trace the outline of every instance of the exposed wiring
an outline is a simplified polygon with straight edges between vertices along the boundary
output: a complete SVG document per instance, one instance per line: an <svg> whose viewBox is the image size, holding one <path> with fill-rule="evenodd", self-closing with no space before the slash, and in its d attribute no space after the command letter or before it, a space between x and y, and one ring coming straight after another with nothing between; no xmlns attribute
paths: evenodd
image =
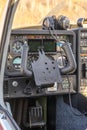
<svg viewBox="0 0 87 130"><path fill-rule="evenodd" d="M75 112L72 106L71 96L70 89L70 84L71 84L69 80L69 76L67 74L67 78L69 86L69 103L72 113L76 116L83 116L87 114L87 112L81 113L79 113Z"/></svg>
<svg viewBox="0 0 87 130"><path fill-rule="evenodd" d="M68 76L66 73L67 81L68 79L69 88L68 86L69 90L69 103L72 113L76 116L85 116L87 113L87 112L81 113L79 113L75 112L72 106L71 95L70 88L71 84ZM61 43L56 34L54 31L56 30L52 29L54 30L49 29L49 31L51 35L56 41L56 42L60 42ZM62 51L61 50L62 50L61 46L59 46L60 49L60 53L62 58L63 66L64 64ZM57 51L57 53L58 53L58 52ZM62 85L63 85L63 84L62 83Z"/></svg>
<svg viewBox="0 0 87 130"><path fill-rule="evenodd" d="M53 30L49 29L49 32L51 35L56 41L57 43L59 41L57 37L53 34Z"/></svg>

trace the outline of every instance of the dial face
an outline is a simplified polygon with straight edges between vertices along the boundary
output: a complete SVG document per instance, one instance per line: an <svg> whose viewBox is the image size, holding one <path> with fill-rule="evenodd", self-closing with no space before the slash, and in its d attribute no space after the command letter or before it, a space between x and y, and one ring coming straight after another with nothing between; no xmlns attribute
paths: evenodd
<svg viewBox="0 0 87 130"><path fill-rule="evenodd" d="M20 53L22 49L23 43L24 42L19 41L15 41L12 46L12 51L15 53Z"/></svg>
<svg viewBox="0 0 87 130"><path fill-rule="evenodd" d="M21 57L15 57L13 60L13 65L15 70L20 70L21 64Z"/></svg>
<svg viewBox="0 0 87 130"><path fill-rule="evenodd" d="M32 65L31 64L32 62L37 60L38 58L38 56L36 55L30 55L32 56L28 56L27 67L29 70L32 70Z"/></svg>
<svg viewBox="0 0 87 130"><path fill-rule="evenodd" d="M20 57L16 57L13 61L13 65L14 65L17 64L15 65L21 64L21 58Z"/></svg>

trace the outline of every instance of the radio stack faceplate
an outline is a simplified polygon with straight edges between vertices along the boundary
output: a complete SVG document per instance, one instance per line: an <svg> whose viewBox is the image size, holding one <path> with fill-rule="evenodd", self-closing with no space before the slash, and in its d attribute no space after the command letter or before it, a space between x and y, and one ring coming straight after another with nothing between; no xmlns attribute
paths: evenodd
<svg viewBox="0 0 87 130"><path fill-rule="evenodd" d="M76 29L74 30L76 34L76 40L77 40L76 44L77 48L76 46L77 52L77 60L78 68L77 72L78 76L78 91L82 94L86 96L87 96L87 29L83 28L78 28L80 29Z"/></svg>

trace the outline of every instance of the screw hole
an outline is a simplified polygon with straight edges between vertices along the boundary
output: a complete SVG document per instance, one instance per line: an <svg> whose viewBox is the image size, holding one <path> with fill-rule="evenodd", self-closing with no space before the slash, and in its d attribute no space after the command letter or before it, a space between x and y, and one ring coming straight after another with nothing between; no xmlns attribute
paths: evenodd
<svg viewBox="0 0 87 130"><path fill-rule="evenodd" d="M16 93L16 91L13 92Z"/></svg>

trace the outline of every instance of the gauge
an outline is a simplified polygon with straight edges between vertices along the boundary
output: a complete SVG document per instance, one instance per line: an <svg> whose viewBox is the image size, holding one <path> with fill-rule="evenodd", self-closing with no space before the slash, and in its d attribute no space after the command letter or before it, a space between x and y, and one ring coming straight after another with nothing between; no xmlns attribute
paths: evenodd
<svg viewBox="0 0 87 130"><path fill-rule="evenodd" d="M21 57L16 57L12 60L14 61L12 62L15 69L19 70L21 66Z"/></svg>
<svg viewBox="0 0 87 130"><path fill-rule="evenodd" d="M36 55L29 55L28 57L27 68L30 70L32 70L31 62L32 64L32 62L37 60L38 58L38 56Z"/></svg>
<svg viewBox="0 0 87 130"><path fill-rule="evenodd" d="M12 46L12 51L15 53L20 53L22 49L23 43L24 42L19 41L15 41Z"/></svg>

